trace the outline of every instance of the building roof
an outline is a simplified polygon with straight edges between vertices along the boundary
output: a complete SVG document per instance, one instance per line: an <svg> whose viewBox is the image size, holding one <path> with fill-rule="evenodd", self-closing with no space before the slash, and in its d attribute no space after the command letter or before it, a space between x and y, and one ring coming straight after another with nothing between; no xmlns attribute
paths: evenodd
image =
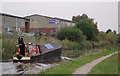
<svg viewBox="0 0 120 76"><path fill-rule="evenodd" d="M32 14L34 15L25 16L25 18L28 17L36 16L47 17L45 18L55 19L51 17L50 17L37 14Z"/></svg>
<svg viewBox="0 0 120 76"><path fill-rule="evenodd" d="M54 19L55 19L68 22L77 23L70 20L58 18L55 17Z"/></svg>
<svg viewBox="0 0 120 76"><path fill-rule="evenodd" d="M45 16L37 14L33 14L33 15L26 16L25 19L26 17L39 16L44 17L52 19L55 19L68 22L77 23L66 19L63 19L55 17L54 18L52 17Z"/></svg>
<svg viewBox="0 0 120 76"><path fill-rule="evenodd" d="M55 17L56 18L45 16L37 14L29 15L30 16L21 17L17 16L4 13L0 13L0 15L5 16L13 17L23 19L30 20L30 19L26 17L38 16L40 16L52 19L55 19L68 22L77 23L66 19L63 19Z"/></svg>
<svg viewBox="0 0 120 76"><path fill-rule="evenodd" d="M22 17L17 16L4 13L0 13L0 15L5 16L7 16L17 18L29 20L29 19Z"/></svg>

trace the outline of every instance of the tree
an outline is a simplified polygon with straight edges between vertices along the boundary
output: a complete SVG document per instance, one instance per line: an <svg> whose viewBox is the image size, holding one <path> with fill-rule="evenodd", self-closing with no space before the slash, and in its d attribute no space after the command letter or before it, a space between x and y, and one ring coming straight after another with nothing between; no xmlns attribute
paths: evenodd
<svg viewBox="0 0 120 76"><path fill-rule="evenodd" d="M111 43L113 45L117 45L118 41L118 36L117 35L112 33L113 32L109 32L106 36L105 39Z"/></svg>
<svg viewBox="0 0 120 76"><path fill-rule="evenodd" d="M73 22L79 22L81 20L81 16L79 15L77 16L73 16L72 19Z"/></svg>
<svg viewBox="0 0 120 76"><path fill-rule="evenodd" d="M94 40L96 37L94 30L94 29L90 23L86 21L81 21L77 23L76 24L75 26L80 29L83 33L83 34L87 36L87 40Z"/></svg>
<svg viewBox="0 0 120 76"><path fill-rule="evenodd" d="M120 47L120 32L118 35L118 47Z"/></svg>
<svg viewBox="0 0 120 76"><path fill-rule="evenodd" d="M89 17L85 14L81 15L83 16L77 15L79 16L74 16L72 17L72 21L76 22L80 22L79 21L87 19Z"/></svg>
<svg viewBox="0 0 120 76"><path fill-rule="evenodd" d="M81 17L81 20L84 20L88 18L89 17L85 14L84 13Z"/></svg>
<svg viewBox="0 0 120 76"><path fill-rule="evenodd" d="M76 22L83 21L83 20L89 22L91 24L92 24L93 27L96 35L98 36L99 30L97 28L97 22L94 22L94 19L88 17L87 14L83 14L82 16L78 15L79 16L74 16L72 17L72 21Z"/></svg>
<svg viewBox="0 0 120 76"><path fill-rule="evenodd" d="M101 33L100 31L98 36L100 40L104 40L106 35L106 33L102 31Z"/></svg>
<svg viewBox="0 0 120 76"><path fill-rule="evenodd" d="M113 33L116 34L116 30L113 30Z"/></svg>
<svg viewBox="0 0 120 76"><path fill-rule="evenodd" d="M106 32L107 35L109 32L112 32L111 29L108 29Z"/></svg>
<svg viewBox="0 0 120 76"><path fill-rule="evenodd" d="M57 33L56 37L60 40L62 40L66 39L70 41L73 41L81 43L84 39L86 39L84 35L82 34L81 30L76 28L76 27L69 26L68 28L68 26L66 27L61 28L61 30Z"/></svg>

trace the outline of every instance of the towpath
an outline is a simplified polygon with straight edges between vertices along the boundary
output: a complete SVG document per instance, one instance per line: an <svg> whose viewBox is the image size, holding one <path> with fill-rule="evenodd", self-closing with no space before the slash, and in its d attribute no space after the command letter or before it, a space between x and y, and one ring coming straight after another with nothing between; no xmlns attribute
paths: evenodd
<svg viewBox="0 0 120 76"><path fill-rule="evenodd" d="M113 55L118 53L119 52L115 52L106 56L104 56L92 61L92 62L86 64L76 69L72 74L88 74L94 66L98 64L100 62L107 58L112 56Z"/></svg>

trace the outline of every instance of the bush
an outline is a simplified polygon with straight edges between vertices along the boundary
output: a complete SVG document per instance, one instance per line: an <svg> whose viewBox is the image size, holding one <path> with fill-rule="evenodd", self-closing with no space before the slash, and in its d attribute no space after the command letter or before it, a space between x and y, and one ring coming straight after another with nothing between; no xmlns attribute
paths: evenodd
<svg viewBox="0 0 120 76"><path fill-rule="evenodd" d="M102 32L99 32L98 36L100 40L105 40L106 33Z"/></svg>
<svg viewBox="0 0 120 76"><path fill-rule="evenodd" d="M63 40L62 42L58 42L62 45L62 50L77 50L81 49L81 45L80 44L75 42L71 42L67 40Z"/></svg>
<svg viewBox="0 0 120 76"><path fill-rule="evenodd" d="M86 49L87 50L92 49L92 45L90 41L85 41L81 43L82 49Z"/></svg>
<svg viewBox="0 0 120 76"><path fill-rule="evenodd" d="M118 45L120 48L120 34L118 34Z"/></svg>
<svg viewBox="0 0 120 76"><path fill-rule="evenodd" d="M100 39L96 36L95 35L92 39L93 41L98 42L99 40Z"/></svg>
<svg viewBox="0 0 120 76"><path fill-rule="evenodd" d="M82 41L86 39L85 37L80 30L75 27L65 27L61 28L61 30L57 33L56 37L60 40L62 40L66 39L73 42L73 41L81 43Z"/></svg>
<svg viewBox="0 0 120 76"><path fill-rule="evenodd" d="M77 57L81 55L87 50L88 51L88 49L91 49L92 46L91 46L91 44L88 44L89 42L88 40L87 42L85 41L84 42L86 42L86 43L84 43L84 45L82 45L76 42L71 42L67 40L64 40L59 42L62 45L62 56L66 56L71 58L74 58ZM83 43L83 42L82 43ZM88 43L87 43L88 42ZM85 45L85 46L84 46Z"/></svg>
<svg viewBox="0 0 120 76"><path fill-rule="evenodd" d="M109 32L105 37L105 39L111 43L111 45L117 45L118 43L118 36L117 35L112 33L113 32Z"/></svg>
<svg viewBox="0 0 120 76"><path fill-rule="evenodd" d="M68 50L66 51L62 51L62 56L64 56L72 58L78 57L83 54L83 51L79 50Z"/></svg>
<svg viewBox="0 0 120 76"><path fill-rule="evenodd" d="M99 44L98 42L100 48L103 48L107 46L110 46L112 44L108 41L102 41L104 40L100 41L99 40Z"/></svg>
<svg viewBox="0 0 120 76"><path fill-rule="evenodd" d="M93 25L88 22L84 21L81 21L77 23L76 24L75 26L80 29L83 33L83 34L87 36L87 40L94 40L95 34L94 28L91 26Z"/></svg>
<svg viewBox="0 0 120 76"><path fill-rule="evenodd" d="M82 47L79 43L75 42L73 42L66 40L62 40L64 41L59 41L59 45L60 43L62 47L62 56L73 57L77 57L82 54L82 51L80 50Z"/></svg>

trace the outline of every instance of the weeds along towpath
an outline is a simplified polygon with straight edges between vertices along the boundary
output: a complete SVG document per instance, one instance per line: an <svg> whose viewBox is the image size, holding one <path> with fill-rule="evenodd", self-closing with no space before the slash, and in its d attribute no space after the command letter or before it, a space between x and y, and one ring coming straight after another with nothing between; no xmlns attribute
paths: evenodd
<svg viewBox="0 0 120 76"><path fill-rule="evenodd" d="M94 66L98 64L100 62L107 58L112 56L113 55L118 53L119 52L115 52L106 56L101 57L92 61L92 62L86 64L76 69L72 74L88 74Z"/></svg>

